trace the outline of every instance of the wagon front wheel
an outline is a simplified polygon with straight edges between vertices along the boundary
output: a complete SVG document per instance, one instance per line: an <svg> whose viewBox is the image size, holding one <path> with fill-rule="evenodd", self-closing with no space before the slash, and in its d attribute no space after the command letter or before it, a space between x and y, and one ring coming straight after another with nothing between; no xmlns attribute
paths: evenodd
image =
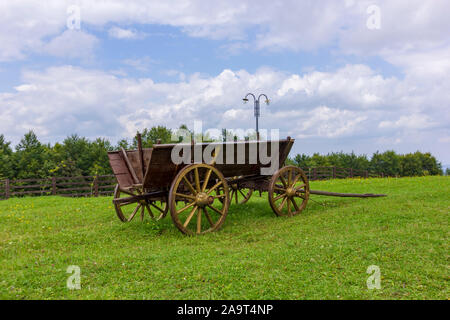
<svg viewBox="0 0 450 320"><path fill-rule="evenodd" d="M287 166L278 170L272 177L270 182L268 195L270 204L274 212L278 216L292 216L298 214L306 207L309 197L310 189L308 180L304 172L300 168L293 166Z"/></svg>
<svg viewBox="0 0 450 320"><path fill-rule="evenodd" d="M215 231L219 229L224 222L228 212L229 202L229 194L227 182L219 170L212 166L205 164L192 164L184 168L178 173L173 182L169 194L169 207L172 219L175 225L182 233L190 235L197 235Z"/></svg>
<svg viewBox="0 0 450 320"><path fill-rule="evenodd" d="M167 201L164 199L146 199L140 200L135 197L143 193L137 189L129 189L125 190L116 185L114 192L114 198L113 202L117 216L123 222L128 222L132 220L137 216L140 216L142 221L146 213L155 221L159 220L165 217L168 211Z"/></svg>

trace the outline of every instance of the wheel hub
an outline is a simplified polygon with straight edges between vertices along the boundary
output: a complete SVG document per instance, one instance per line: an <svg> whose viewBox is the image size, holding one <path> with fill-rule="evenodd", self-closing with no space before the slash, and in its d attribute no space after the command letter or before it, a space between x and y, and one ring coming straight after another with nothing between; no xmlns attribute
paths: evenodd
<svg viewBox="0 0 450 320"><path fill-rule="evenodd" d="M214 200L214 197L210 196L204 192L201 192L196 195L196 204L201 207L212 204Z"/></svg>
<svg viewBox="0 0 450 320"><path fill-rule="evenodd" d="M296 192L296 190L294 188L290 187L286 189L286 194L288 197L292 197L295 196Z"/></svg>

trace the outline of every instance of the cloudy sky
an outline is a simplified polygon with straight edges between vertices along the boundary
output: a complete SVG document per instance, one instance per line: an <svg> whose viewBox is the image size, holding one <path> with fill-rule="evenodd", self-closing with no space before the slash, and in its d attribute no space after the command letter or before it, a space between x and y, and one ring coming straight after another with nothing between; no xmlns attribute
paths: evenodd
<svg viewBox="0 0 450 320"><path fill-rule="evenodd" d="M254 0L201 1L187 0L171 1L127 0L84 1L80 0L16 1L0 0L0 132L15 144L31 128L43 142L56 142L73 133L92 138L102 136L114 142L123 137L132 137L137 130L157 124L175 128L184 122L192 128L194 120L203 120L203 128L254 128L252 104L241 104L246 92L267 93L272 103L262 108L260 128L279 128L282 135L296 137L294 152L354 151L359 154L393 149L399 152L430 151L445 164L450 164L450 4L449 0L343 1L298 1Z"/></svg>

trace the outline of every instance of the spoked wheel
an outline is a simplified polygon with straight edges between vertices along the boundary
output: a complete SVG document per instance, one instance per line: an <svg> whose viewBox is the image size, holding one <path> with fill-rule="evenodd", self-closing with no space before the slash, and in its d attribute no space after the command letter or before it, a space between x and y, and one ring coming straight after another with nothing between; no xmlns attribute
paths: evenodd
<svg viewBox="0 0 450 320"><path fill-rule="evenodd" d="M293 166L287 166L280 169L272 176L269 187L269 202L274 212L278 216L292 216L298 214L306 207L309 197L310 188L308 180L304 172L300 168Z"/></svg>
<svg viewBox="0 0 450 320"><path fill-rule="evenodd" d="M206 164L193 164L184 168L178 173L173 182L169 194L169 206L173 222L178 229L185 234L192 235L197 234L202 234L218 230L224 222L228 212L229 202L229 194L227 182L221 173L216 168Z"/></svg>
<svg viewBox="0 0 450 320"><path fill-rule="evenodd" d="M230 183L229 187L230 191L230 199L231 203L239 204L243 204L247 202L250 198L254 190L250 189L240 189L237 184Z"/></svg>
<svg viewBox="0 0 450 320"><path fill-rule="evenodd" d="M119 185L116 185L114 193L114 200L117 200L121 198L130 198L130 200L126 202L117 203L113 201L118 218L123 222L128 222L134 219L136 215L140 215L143 221L146 211L152 219L156 221L162 219L167 215L168 209L167 201L164 199L150 199L140 200L132 199L132 197L142 194L142 190L134 189L124 190L119 187Z"/></svg>

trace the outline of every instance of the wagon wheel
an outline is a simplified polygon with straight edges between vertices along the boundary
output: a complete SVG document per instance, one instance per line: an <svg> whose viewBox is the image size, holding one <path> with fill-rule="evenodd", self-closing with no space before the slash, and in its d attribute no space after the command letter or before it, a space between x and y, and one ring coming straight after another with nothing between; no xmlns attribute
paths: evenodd
<svg viewBox="0 0 450 320"><path fill-rule="evenodd" d="M202 234L218 230L224 222L228 212L229 202L229 195L227 182L221 173L216 168L206 164L193 164L186 167L179 172L173 182L169 194L169 206L172 219L176 227L182 232L189 235ZM185 201L185 204L177 206L179 200ZM223 202L218 200L223 198Z"/></svg>
<svg viewBox="0 0 450 320"><path fill-rule="evenodd" d="M229 185L230 193L230 201L231 203L242 204L246 203L250 198L254 190L250 189L245 189L239 188L237 184L232 183Z"/></svg>
<svg viewBox="0 0 450 320"><path fill-rule="evenodd" d="M113 202L115 207L116 213L119 219L123 222L128 222L134 219L136 215L140 214L142 221L146 211L153 220L157 221L165 217L168 211L168 207L167 202L162 199L159 201L147 199L143 200L138 200L130 199L130 202L118 203ZM122 197L130 197L137 196L143 192L137 189L129 190L120 189L119 185L116 185L114 193L114 199L116 200Z"/></svg>
<svg viewBox="0 0 450 320"><path fill-rule="evenodd" d="M305 208L309 198L309 193L310 191L308 179L304 173L300 168L293 166L287 166L280 169L272 176L269 187L269 202L274 212L278 216L292 216L298 214Z"/></svg>

